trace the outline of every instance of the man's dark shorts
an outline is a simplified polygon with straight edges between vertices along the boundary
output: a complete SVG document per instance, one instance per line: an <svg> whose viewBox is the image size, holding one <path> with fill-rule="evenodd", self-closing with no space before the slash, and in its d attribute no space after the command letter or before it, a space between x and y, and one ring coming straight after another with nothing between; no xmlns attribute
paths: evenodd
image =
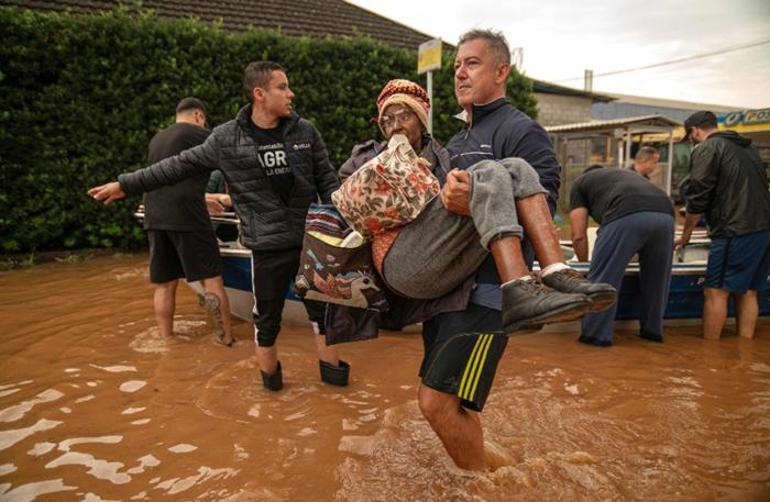
<svg viewBox="0 0 770 502"><path fill-rule="evenodd" d="M713 238L711 243L704 287L722 289L734 293L742 294L749 290L766 289L767 280L770 273L770 230L733 237L721 238Z"/></svg>
<svg viewBox="0 0 770 502"><path fill-rule="evenodd" d="M439 315L423 325L423 339L425 347L425 355L419 372L423 385L438 391L458 396L461 400L462 406L477 411L482 411L493 382L498 363L507 345L508 337L502 333L501 312L477 305L471 303L464 312L450 312Z"/></svg>
<svg viewBox="0 0 770 502"><path fill-rule="evenodd" d="M166 283L183 277L188 281L195 281L222 275L222 262L219 252L217 241L213 231L183 231L147 230L150 247L150 281L155 284Z"/></svg>

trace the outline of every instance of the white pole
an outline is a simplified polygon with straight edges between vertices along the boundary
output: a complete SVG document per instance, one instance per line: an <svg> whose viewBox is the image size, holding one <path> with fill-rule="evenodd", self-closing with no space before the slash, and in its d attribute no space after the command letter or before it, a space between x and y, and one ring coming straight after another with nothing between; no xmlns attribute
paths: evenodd
<svg viewBox="0 0 770 502"><path fill-rule="evenodd" d="M667 169L666 178L666 192L670 197L671 193L672 187L671 187L673 175L673 161L674 151L673 132L673 128L671 128L669 134L669 145Z"/></svg>
<svg viewBox="0 0 770 502"><path fill-rule="evenodd" d="M431 105L428 114L428 133L432 136L433 109L433 86L432 71L427 71L427 90L429 101Z"/></svg>

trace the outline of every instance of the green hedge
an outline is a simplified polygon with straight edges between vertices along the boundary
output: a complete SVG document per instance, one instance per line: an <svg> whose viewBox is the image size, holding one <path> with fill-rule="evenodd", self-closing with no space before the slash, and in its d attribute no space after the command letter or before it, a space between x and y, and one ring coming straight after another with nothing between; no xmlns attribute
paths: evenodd
<svg viewBox="0 0 770 502"><path fill-rule="evenodd" d="M0 19L0 170L0 253L91 247L137 247L144 243L143 233L131 215L139 199L132 198L106 209L85 196L86 188L114 179L120 173L145 166L146 146L153 134L173 121L173 108L180 98L192 94L208 103L211 126L230 120L244 102L239 85L243 68L250 60L275 59L287 68L298 112L315 123L324 136L335 166L344 161L353 145L378 134L370 119L375 114L374 99L388 78L416 78L416 52L391 47L363 38L337 38L315 39L285 36L276 32L256 31L232 35L215 26L189 20L167 21L158 19L152 12L119 10L99 15L80 16L1 8ZM451 116L458 111L452 92L452 57L445 57L444 68L434 74L434 118L436 138L446 141L459 126ZM509 95L518 107L531 115L536 111L528 79L516 74L510 80Z"/></svg>

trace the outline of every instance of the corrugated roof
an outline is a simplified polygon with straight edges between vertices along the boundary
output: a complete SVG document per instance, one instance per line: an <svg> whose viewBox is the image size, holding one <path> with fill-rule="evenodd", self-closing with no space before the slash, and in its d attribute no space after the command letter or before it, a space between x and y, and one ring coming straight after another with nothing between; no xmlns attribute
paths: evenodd
<svg viewBox="0 0 770 502"><path fill-rule="evenodd" d="M578 96L590 98L595 102L607 102L615 100L615 98L609 95L596 93L579 89L563 86L542 80L532 79L533 83L533 92L537 93L563 95L570 96Z"/></svg>
<svg viewBox="0 0 770 502"><path fill-rule="evenodd" d="M145 0L140 3L143 8L155 10L161 18L185 18L194 17L207 22L222 20L224 30L232 31L244 31L250 28L275 29L289 35L304 35L313 37L365 35L390 45L416 50L420 44L435 37L418 31L402 24L341 0ZM11 5L38 10L68 11L79 14L111 10L122 4L135 8L136 3L117 0L0 0L0 5Z"/></svg>
<svg viewBox="0 0 770 502"><path fill-rule="evenodd" d="M607 95L620 102L626 103L675 109L691 111L702 110L709 110L715 113L724 113L744 108L740 107L700 103L660 98L641 96L612 93L606 93Z"/></svg>
<svg viewBox="0 0 770 502"><path fill-rule="evenodd" d="M550 133L577 132L586 132L607 129L620 128L632 125L667 126L680 127L682 123L664 116L658 115L645 115L647 116L632 117L598 121L600 120L578 123L558 125L545 127L545 130Z"/></svg>

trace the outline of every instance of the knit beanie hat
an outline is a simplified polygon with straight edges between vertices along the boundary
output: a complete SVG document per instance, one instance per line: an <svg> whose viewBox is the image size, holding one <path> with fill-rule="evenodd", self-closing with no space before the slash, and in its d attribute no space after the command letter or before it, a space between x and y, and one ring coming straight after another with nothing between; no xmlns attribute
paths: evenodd
<svg viewBox="0 0 770 502"><path fill-rule="evenodd" d="M428 113L430 109L430 101L427 92L419 85L411 81L402 79L396 79L390 81L385 85L377 99L378 121L382 129L381 123L384 111L387 107L393 104L403 104L407 106L415 113L427 131L428 127Z"/></svg>

